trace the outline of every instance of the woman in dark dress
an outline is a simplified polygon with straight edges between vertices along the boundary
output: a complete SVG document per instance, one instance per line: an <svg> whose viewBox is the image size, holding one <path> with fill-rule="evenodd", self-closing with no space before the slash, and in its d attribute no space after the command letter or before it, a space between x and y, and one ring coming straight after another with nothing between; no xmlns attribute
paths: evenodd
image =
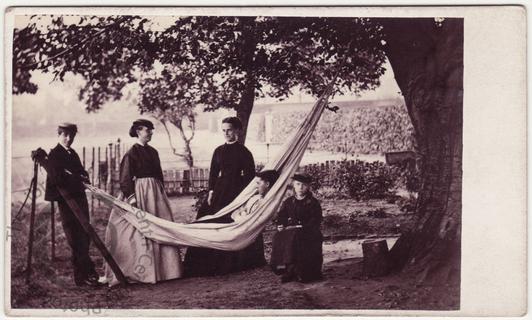
<svg viewBox="0 0 532 320"><path fill-rule="evenodd" d="M210 170L209 185L209 191L207 201L207 206L199 210L197 218L212 215L233 201L255 176L255 164L251 152L242 144L238 142L238 132L243 128L239 119L235 117L229 117L222 120L222 130L226 143L216 148L213 154ZM196 276L217 275L244 270L265 265L263 239L262 234L251 245L242 250L234 252L203 248L189 247L185 256L184 267L186 276ZM231 214L212 220L205 220L201 222L226 223L232 222Z"/></svg>

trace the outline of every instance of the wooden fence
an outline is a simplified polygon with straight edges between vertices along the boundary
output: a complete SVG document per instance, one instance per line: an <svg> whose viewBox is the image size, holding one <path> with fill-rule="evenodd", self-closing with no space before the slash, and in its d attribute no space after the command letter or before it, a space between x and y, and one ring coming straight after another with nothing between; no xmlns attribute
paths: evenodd
<svg viewBox="0 0 532 320"><path fill-rule="evenodd" d="M92 184L114 195L118 194L120 187L119 181L120 175L120 161L128 146L124 144L119 139L103 147L82 147L80 156L84 167L88 172ZM179 169L163 170L163 176L165 183L165 190L169 195L190 194L208 188L209 169L203 168L192 168L190 169Z"/></svg>
<svg viewBox="0 0 532 320"><path fill-rule="evenodd" d="M119 139L114 143L109 143L108 146L89 149L84 147L82 149L82 161L90 176L92 184L112 194L117 194L120 188L119 181L119 170L121 158L127 147ZM177 169L163 170L164 186L168 195L179 195L195 193L208 188L209 168L191 168L189 169ZM298 171L314 171L319 168L322 172L337 165L343 161L332 160L314 164L310 164L300 167ZM397 152L386 154L386 160L388 164L396 164L400 162L412 160L412 152ZM356 160L348 160L348 166L355 166Z"/></svg>

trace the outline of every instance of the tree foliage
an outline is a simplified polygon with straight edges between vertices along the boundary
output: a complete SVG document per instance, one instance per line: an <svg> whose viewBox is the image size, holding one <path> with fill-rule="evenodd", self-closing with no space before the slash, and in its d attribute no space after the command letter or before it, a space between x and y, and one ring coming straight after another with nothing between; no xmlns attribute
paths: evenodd
<svg viewBox="0 0 532 320"><path fill-rule="evenodd" d="M152 70L156 61L162 64L188 69L193 68L195 77L201 81L197 84L204 89L197 100L207 110L226 108L235 109L246 127L256 98L266 96L282 99L290 95L296 87L314 95L320 94L328 80L339 74L337 91L357 92L376 88L383 73L384 56L381 27L365 18L262 17L195 16L177 17L175 23L162 31L154 31L154 20L138 16L80 16L74 17L60 16L51 18L51 23L39 27L35 19L25 28L15 30L13 65L13 93L33 93L38 89L31 82L31 70L51 71L61 81L67 72L82 75L86 83L79 93L79 98L85 102L89 111L99 110L106 101L121 99L125 85L138 81L142 73Z"/></svg>

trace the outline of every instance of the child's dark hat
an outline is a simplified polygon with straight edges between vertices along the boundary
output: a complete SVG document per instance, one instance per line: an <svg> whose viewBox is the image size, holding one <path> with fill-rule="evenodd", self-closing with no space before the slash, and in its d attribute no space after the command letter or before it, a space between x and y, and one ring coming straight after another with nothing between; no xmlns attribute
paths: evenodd
<svg viewBox="0 0 532 320"><path fill-rule="evenodd" d="M292 178L293 180L308 184L312 182L312 178L309 176L305 174L301 173L297 173L292 176Z"/></svg>

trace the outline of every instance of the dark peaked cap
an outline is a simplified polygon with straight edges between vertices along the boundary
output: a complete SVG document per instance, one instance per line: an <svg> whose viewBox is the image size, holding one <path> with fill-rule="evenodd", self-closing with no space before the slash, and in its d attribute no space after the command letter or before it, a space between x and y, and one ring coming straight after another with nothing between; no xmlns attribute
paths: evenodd
<svg viewBox="0 0 532 320"><path fill-rule="evenodd" d="M58 125L58 129L62 129L73 132L77 132L77 125L72 123L67 122L63 122Z"/></svg>
<svg viewBox="0 0 532 320"><path fill-rule="evenodd" d="M296 173L292 178L292 179L303 183L307 183L307 184L312 182L312 178L309 176L305 174L301 173Z"/></svg>

